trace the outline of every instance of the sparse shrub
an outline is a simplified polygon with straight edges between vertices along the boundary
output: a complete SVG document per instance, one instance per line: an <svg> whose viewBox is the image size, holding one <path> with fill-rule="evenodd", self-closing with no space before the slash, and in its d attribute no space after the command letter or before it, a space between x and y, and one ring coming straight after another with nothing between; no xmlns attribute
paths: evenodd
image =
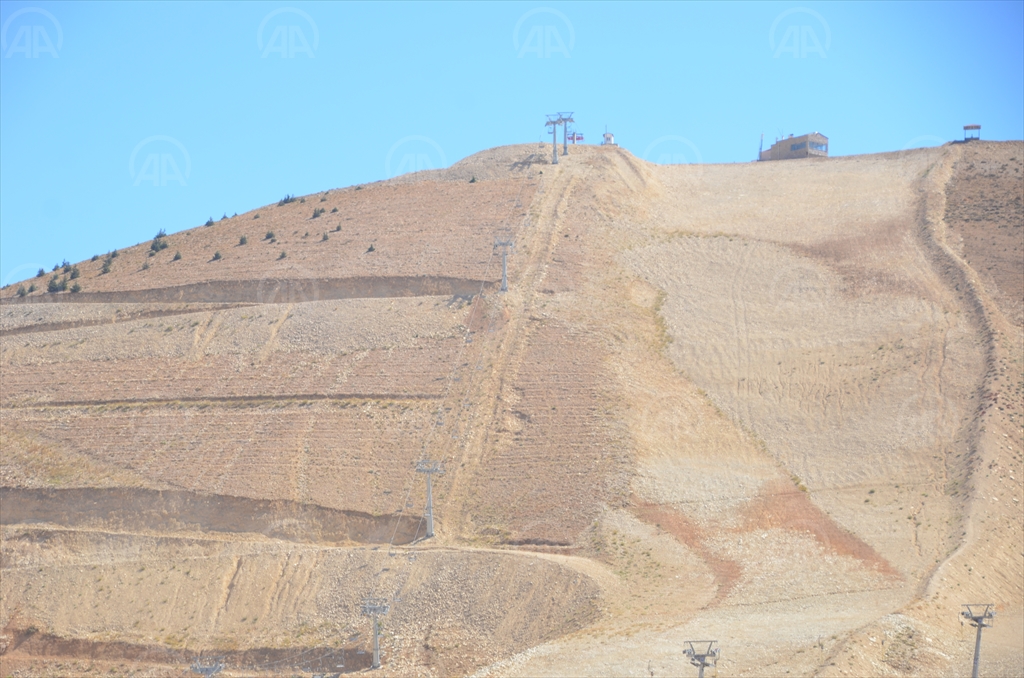
<svg viewBox="0 0 1024 678"><path fill-rule="evenodd" d="M166 237L166 233L164 229L160 229L154 237L154 239L160 239Z"/></svg>
<svg viewBox="0 0 1024 678"><path fill-rule="evenodd" d="M108 256L111 259L116 258L119 254L118 250L114 249L116 250L111 251Z"/></svg>
<svg viewBox="0 0 1024 678"><path fill-rule="evenodd" d="M313 212L312 218L315 219L319 217L327 211L323 208L315 208Z"/></svg>
<svg viewBox="0 0 1024 678"><path fill-rule="evenodd" d="M475 176L472 176L469 182L470 183L476 183L476 181Z"/></svg>
<svg viewBox="0 0 1024 678"><path fill-rule="evenodd" d="M272 240L276 237L273 231L268 231L265 236L264 240Z"/></svg>
<svg viewBox="0 0 1024 678"><path fill-rule="evenodd" d="M64 272L67 273L71 270L71 265L66 259L62 262L61 266Z"/></svg>
<svg viewBox="0 0 1024 678"><path fill-rule="evenodd" d="M80 284L76 282L71 285L70 290L71 293L76 293L80 292L82 288Z"/></svg>
<svg viewBox="0 0 1024 678"><path fill-rule="evenodd" d="M205 226L212 226L214 223L214 221L211 216L205 224Z"/></svg>
<svg viewBox="0 0 1024 678"><path fill-rule="evenodd" d="M74 280L80 277L80 272L78 266L73 266L70 270L70 280Z"/></svg>
<svg viewBox="0 0 1024 678"><path fill-rule="evenodd" d="M45 274L45 272L43 268L39 268L37 273L36 277L43 277Z"/></svg>
<svg viewBox="0 0 1024 678"><path fill-rule="evenodd" d="M23 297L27 295L27 292L23 285L22 285L18 287L17 292L17 296L19 297Z"/></svg>
<svg viewBox="0 0 1024 678"><path fill-rule="evenodd" d="M142 266L142 270L148 270L150 267L150 265L148 261L145 261Z"/></svg>
<svg viewBox="0 0 1024 678"><path fill-rule="evenodd" d="M338 224L334 230L334 232L340 232L342 228L341 225L342 224Z"/></svg>
<svg viewBox="0 0 1024 678"><path fill-rule="evenodd" d="M367 250L366 253L370 253L375 251L375 248L373 244L371 244Z"/></svg>
<svg viewBox="0 0 1024 678"><path fill-rule="evenodd" d="M296 198L292 195L286 194L283 199L279 201L278 206L282 206L296 201Z"/></svg>
<svg viewBox="0 0 1024 678"><path fill-rule="evenodd" d="M327 233L325 232L322 237L322 241L328 241L329 239L329 237Z"/></svg>
<svg viewBox="0 0 1024 678"><path fill-rule="evenodd" d="M151 255L155 255L156 253L165 249L169 246L164 238L163 231L162 229L150 244Z"/></svg>
<svg viewBox="0 0 1024 678"><path fill-rule="evenodd" d="M361 186L356 186L354 190L361 190L364 188Z"/></svg>
<svg viewBox="0 0 1024 678"><path fill-rule="evenodd" d="M108 274L111 270L111 259L105 260L101 269L101 275Z"/></svg>
<svg viewBox="0 0 1024 678"><path fill-rule="evenodd" d="M284 251L282 251L279 256L278 258L279 260L282 259L286 258L286 252Z"/></svg>
<svg viewBox="0 0 1024 678"><path fill-rule="evenodd" d="M37 289L35 285L36 284L30 284L29 288L28 289L28 293L30 294L36 291Z"/></svg>
<svg viewBox="0 0 1024 678"><path fill-rule="evenodd" d="M61 268L59 264L55 264L53 268L52 267L52 272L56 272L57 271Z"/></svg>
<svg viewBox="0 0 1024 678"><path fill-rule="evenodd" d="M331 211L331 213L336 213L338 212L338 208L337 207L333 207Z"/></svg>
<svg viewBox="0 0 1024 678"><path fill-rule="evenodd" d="M239 242L239 246L243 246L247 244L247 237L243 235L242 237L241 235Z"/></svg>
<svg viewBox="0 0 1024 678"><path fill-rule="evenodd" d="M96 254L92 256L90 261L94 262L98 260L100 255Z"/></svg>
<svg viewBox="0 0 1024 678"><path fill-rule="evenodd" d="M67 290L67 283L66 279L59 279L57 275L55 275L48 281L47 291L50 293L55 293Z"/></svg>
<svg viewBox="0 0 1024 678"><path fill-rule="evenodd" d="M255 220L260 218L260 214L258 213L256 213L253 218Z"/></svg>
<svg viewBox="0 0 1024 678"><path fill-rule="evenodd" d="M321 197L320 202L326 202L327 200L327 194L325 194L325 195Z"/></svg>
<svg viewBox="0 0 1024 678"><path fill-rule="evenodd" d="M307 238L309 237L309 233L308 231L304 233L303 238Z"/></svg>
<svg viewBox="0 0 1024 678"><path fill-rule="evenodd" d="M172 261L177 261L181 259L182 257L180 251L176 251L175 255L173 256Z"/></svg>
<svg viewBox="0 0 1024 678"><path fill-rule="evenodd" d="M212 261L216 261L221 259L222 257L219 251L216 251L212 257Z"/></svg>
<svg viewBox="0 0 1024 678"><path fill-rule="evenodd" d="M300 204L304 204L306 201L304 197L299 199Z"/></svg>
<svg viewBox="0 0 1024 678"><path fill-rule="evenodd" d="M228 219L228 218L225 212L222 217L221 221Z"/></svg>

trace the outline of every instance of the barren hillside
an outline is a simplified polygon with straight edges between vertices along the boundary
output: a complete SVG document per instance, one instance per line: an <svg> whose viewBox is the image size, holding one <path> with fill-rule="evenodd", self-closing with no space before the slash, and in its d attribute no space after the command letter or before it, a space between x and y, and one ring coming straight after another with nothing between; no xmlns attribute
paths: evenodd
<svg viewBox="0 0 1024 678"><path fill-rule="evenodd" d="M696 675L681 651L683 640L715 637L722 645L721 675L962 675L969 666L974 634L957 621L961 603L995 602L999 614L984 640L985 675L1024 673L1024 338L1024 143L973 142L892 154L735 165L655 166L614 147L578 146L555 167L536 144L492 149L443 169L286 201L86 261L0 290L0 568L0 661L4 675L118 672L178 676L197 656L224 657L227 675L363 670L369 665L370 622L359 614L365 596L390 599L381 646L387 675ZM433 478L436 536L424 539L425 479L414 467L423 458L443 461L446 473ZM511 240L508 292L500 292L501 252L494 240Z"/></svg>

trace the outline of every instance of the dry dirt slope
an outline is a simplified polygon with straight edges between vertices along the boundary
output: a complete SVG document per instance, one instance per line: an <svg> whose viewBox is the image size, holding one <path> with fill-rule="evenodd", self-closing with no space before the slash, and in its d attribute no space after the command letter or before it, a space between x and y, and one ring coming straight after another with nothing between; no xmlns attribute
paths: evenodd
<svg viewBox="0 0 1024 678"><path fill-rule="evenodd" d="M176 671L200 650L224 652L233 671L323 670L340 655L350 670L366 666L366 624L358 618L358 600L371 593L395 598L384 643L385 669L397 674L595 675L687 675L681 641L711 635L723 643L723 675L958 675L967 666L970 639L955 620L961 602L997 602L997 625L986 637L986 671L1019 676L1024 539L1021 532L1021 323L1014 288L1024 275L1021 252L1021 143L974 143L898 154L750 165L656 167L613 148L581 147L556 168L536 146L494 148L446 170L310 196L167 237L165 249L140 246L78 265L82 292L17 296L17 284L2 291L2 439L4 671ZM412 466L423 455L445 460L448 473L436 479L437 538L401 547L422 534L423 488ZM515 239L508 294L498 294L494 237Z"/></svg>

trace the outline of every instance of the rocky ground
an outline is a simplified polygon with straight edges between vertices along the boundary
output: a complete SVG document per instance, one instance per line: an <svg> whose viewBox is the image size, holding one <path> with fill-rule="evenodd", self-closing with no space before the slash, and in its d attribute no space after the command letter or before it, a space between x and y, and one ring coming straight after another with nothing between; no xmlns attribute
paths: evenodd
<svg viewBox="0 0 1024 678"><path fill-rule="evenodd" d="M962 602L994 602L999 614L985 637L984 672L1010 676L1024 672L1024 513L1024 354L1022 338L1024 143L975 142L890 154L733 165L655 166L612 147L578 147L556 167L536 144L492 149L444 169L302 198L219 221L77 264L80 292L45 292L53 273L0 290L0 481L3 505L0 661L4 675L91 673L178 675L197 657L223 657L228 675L363 670L368 664L370 622L359 613L366 595L390 600L383 640L384 672L395 675L690 675L682 642L713 637L722 645L721 675L962 675L970 662L974 634L957 621ZM446 474L433 477L437 535L423 540L424 482L415 461L443 460ZM513 239L508 293L500 293L501 258L494 239Z"/></svg>

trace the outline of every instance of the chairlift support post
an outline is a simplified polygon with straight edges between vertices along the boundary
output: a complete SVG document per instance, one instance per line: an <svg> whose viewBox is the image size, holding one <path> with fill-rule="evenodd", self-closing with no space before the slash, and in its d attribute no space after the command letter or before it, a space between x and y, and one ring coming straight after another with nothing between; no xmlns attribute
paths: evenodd
<svg viewBox="0 0 1024 678"><path fill-rule="evenodd" d="M548 121L544 125L551 127L552 141L552 164L558 164L557 143L557 127L560 123L560 114L547 114Z"/></svg>
<svg viewBox="0 0 1024 678"><path fill-rule="evenodd" d="M427 483L427 494L425 515L426 519L426 538L434 538L433 515L432 486L432 477L434 473L443 475L444 471L442 467L442 462L438 461L422 460L416 464L416 472L425 474Z"/></svg>
<svg viewBox="0 0 1024 678"><path fill-rule="evenodd" d="M992 621L995 615L994 604L965 604L961 613L962 617L967 620L977 628L972 674L972 678L978 678L979 674L980 651L982 632L983 628L992 626Z"/></svg>
<svg viewBox="0 0 1024 678"><path fill-rule="evenodd" d="M363 614L372 618L373 624L373 655L371 669L379 669L381 665L380 660L380 649L379 640L380 628L378 620L379 616L388 614L390 606L386 599L369 597L364 600L362 608Z"/></svg>
<svg viewBox="0 0 1024 678"><path fill-rule="evenodd" d="M691 664L699 668L698 678L704 678L704 669L709 666L716 667L720 654L720 648L716 647L718 641L714 640L700 640L698 641L683 641L687 646L683 652L690 660Z"/></svg>
<svg viewBox="0 0 1024 678"><path fill-rule="evenodd" d="M563 155L568 155L567 146L568 123L574 123L574 119L572 118L573 112L558 112L559 121L563 126Z"/></svg>
<svg viewBox="0 0 1024 678"><path fill-rule="evenodd" d="M513 247L513 241L509 239L505 240L496 239L494 246L497 247L502 247L502 279L500 291L503 292L507 292L508 288L507 283L507 259L509 248Z"/></svg>

